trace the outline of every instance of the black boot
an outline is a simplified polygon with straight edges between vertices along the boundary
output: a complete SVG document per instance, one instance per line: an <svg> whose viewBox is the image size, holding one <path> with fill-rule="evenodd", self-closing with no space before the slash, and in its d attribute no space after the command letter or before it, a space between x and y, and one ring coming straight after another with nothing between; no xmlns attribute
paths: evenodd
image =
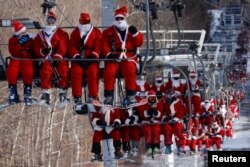
<svg viewBox="0 0 250 167"><path fill-rule="evenodd" d="M123 145L124 157L128 157L130 151L130 147L129 142L123 142L122 147Z"/></svg>
<svg viewBox="0 0 250 167"><path fill-rule="evenodd" d="M92 148L91 152L94 153L91 159L92 163L94 161L102 161L101 148L100 142L96 142L92 144Z"/></svg>
<svg viewBox="0 0 250 167"><path fill-rule="evenodd" d="M127 97L129 104L133 104L137 103L137 101L135 97L136 91L132 90L127 90L126 93L127 93Z"/></svg>
<svg viewBox="0 0 250 167"><path fill-rule="evenodd" d="M119 159L123 157L123 156L120 150L121 148L121 142L119 141L113 141L113 144L115 149L114 156L115 154L115 159Z"/></svg>
<svg viewBox="0 0 250 167"><path fill-rule="evenodd" d="M21 102L20 101L19 96L17 92L17 88L16 85L9 85L9 95L7 100L9 104L13 104Z"/></svg>
<svg viewBox="0 0 250 167"><path fill-rule="evenodd" d="M104 100L104 104L111 105L113 105L114 95L114 91L112 90L105 90L104 93L105 99Z"/></svg>
<svg viewBox="0 0 250 167"><path fill-rule="evenodd" d="M59 93L59 99L60 103L65 103L66 104L70 102L70 100L71 99L67 98L67 89L64 89L60 88Z"/></svg>
<svg viewBox="0 0 250 167"><path fill-rule="evenodd" d="M28 106L32 105L34 101L32 97L31 98L32 86L30 85L24 85L24 94L23 92L24 96L24 101L27 106Z"/></svg>
<svg viewBox="0 0 250 167"><path fill-rule="evenodd" d="M42 94L40 99L41 101L41 103L50 105L50 90L49 89L47 90L43 89L45 90L42 90Z"/></svg>

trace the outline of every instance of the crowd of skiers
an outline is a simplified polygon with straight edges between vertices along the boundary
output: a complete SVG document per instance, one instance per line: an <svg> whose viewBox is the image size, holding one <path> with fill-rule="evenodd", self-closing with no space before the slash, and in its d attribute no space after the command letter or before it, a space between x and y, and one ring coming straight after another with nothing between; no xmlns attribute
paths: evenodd
<svg viewBox="0 0 250 167"><path fill-rule="evenodd" d="M228 138L233 138L232 121L239 118L239 105L238 101L244 98L243 94L239 94L239 90L221 90L219 97L211 97L202 102L200 91L201 82L198 78L198 74L194 71L190 71L188 83L191 90L191 104L189 104L187 93L187 87L185 82L181 82L181 77L179 72L173 70L170 79L164 83L162 76L156 76L154 85L149 85L144 76L137 79L136 96L138 103L143 99L147 98L147 103L142 105L127 109L118 109L106 107L97 107L95 112L92 115L92 122L94 126L94 131L92 151L94 153L93 160L101 160L101 146L100 142L107 133L112 137L115 150L115 158L126 157L130 153L136 156L138 152L138 146L141 138L144 138L146 153L149 155L159 153L160 149L160 134L164 136L165 153L170 155L173 151L173 135L176 144L177 154L186 153L186 147L189 147L190 153L205 153L209 150L215 149L220 150L222 149L221 145L225 137Z"/></svg>
<svg viewBox="0 0 250 167"><path fill-rule="evenodd" d="M129 14L125 5L114 12L114 24L107 28L102 32L91 24L91 19L89 13L81 13L78 27L74 29L70 35L65 31L58 27L58 19L56 15L53 11L49 11L46 18L46 22L45 26L35 37L28 33L26 27L18 21L13 21L14 35L8 40L9 51L13 58L8 64L6 73L9 86L9 92L8 103L18 103L20 100L17 90L17 83L19 72L22 75L24 87L24 101L26 105L31 105L34 99L32 97L32 82L34 74L34 68L33 64L38 64L41 83L41 94L40 101L44 103L50 104L51 95L52 79L55 78L58 85L60 102L69 102L70 99L66 96L70 81L72 89L72 95L74 99L75 106L82 105L82 87L85 77L87 78L88 90L88 99L90 102L94 99L98 99L99 73L99 58L106 58L105 65L102 76L104 80L104 104L113 104L115 79L118 73L125 79L126 94L129 103L136 103L135 95L137 59L136 55L138 47L142 46L143 42L143 35L138 31L136 27L128 24L126 19ZM35 58L43 60L39 62L30 60ZM65 60L66 57L71 60L70 62Z"/></svg>
<svg viewBox="0 0 250 167"><path fill-rule="evenodd" d="M92 152L94 153L93 160L101 160L101 141L108 136L112 138L115 151L115 158L119 159L123 156L127 156L130 151L135 157L138 152L138 145L143 135L145 142L145 146L147 154L151 154L159 152L160 146L160 135L163 134L166 148L165 153L168 154L172 153L173 137L174 136L178 154L184 153L187 145L192 152L201 151L203 144L206 150L212 149L214 144L219 151L224 137L233 138L232 127L232 120L239 117L239 107L236 99L240 99L244 98L243 92L224 91L224 96L201 100L200 88L201 83L195 70L188 73L189 78L188 83L191 92L188 91L185 83L181 82L181 77L178 71L172 70L170 80L164 83L161 76L155 76L155 84L151 85L146 83L146 78L142 77L136 80L136 72L137 60L136 53L138 47L142 46L143 42L143 37L136 27L128 24L126 20L128 13L127 8L124 6L115 11L114 16L114 25L107 28L102 32L91 24L91 20L88 13L81 13L78 27L74 29L70 35L65 31L58 27L58 19L55 13L51 11L47 14L45 27L35 36L28 33L25 26L17 21L13 22L14 35L9 40L9 51L13 57L8 64L6 73L9 86L9 92L8 103L18 103L20 100L17 90L17 83L19 72L22 75L24 87L24 101L26 105L32 105L34 99L32 97L32 84L34 73L34 64L38 64L41 83L41 102L50 104L51 95L52 79L56 78L59 90L59 96L60 102L69 102L67 95L69 81L71 81L72 95L74 99L75 107L82 105L82 87L85 77L87 78L89 102L99 99L98 95L99 79L99 58L104 58L106 59L102 77L104 81L104 105L100 107L95 106L95 110L92 114L91 119L94 129ZM115 79L119 74L125 79L126 98L129 104L137 103L143 99L147 99L147 103L136 107L127 109L123 108L113 108L114 98L114 89ZM191 96L191 103L189 103L187 91ZM30 60L35 58L42 59L38 62ZM228 104L224 97L230 97ZM65 61L65 57L69 58L73 61Z"/></svg>

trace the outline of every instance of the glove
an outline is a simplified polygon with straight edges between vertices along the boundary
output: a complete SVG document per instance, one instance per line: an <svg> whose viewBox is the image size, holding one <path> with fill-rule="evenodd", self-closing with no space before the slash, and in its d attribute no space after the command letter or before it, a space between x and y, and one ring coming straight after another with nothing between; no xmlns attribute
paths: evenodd
<svg viewBox="0 0 250 167"><path fill-rule="evenodd" d="M131 25L130 27L129 25L128 31L133 35L135 35L138 31L136 27Z"/></svg>
<svg viewBox="0 0 250 167"><path fill-rule="evenodd" d="M148 115L151 116L152 116L155 110L153 108L149 108L147 111Z"/></svg>
<svg viewBox="0 0 250 167"><path fill-rule="evenodd" d="M97 120L96 123L96 125L101 126L107 126L106 122L102 122L101 120Z"/></svg>
<svg viewBox="0 0 250 167"><path fill-rule="evenodd" d="M48 55L51 51L51 48L50 47L48 48L44 48L43 47L42 52L44 55Z"/></svg>
<svg viewBox="0 0 250 167"><path fill-rule="evenodd" d="M210 116L210 112L208 111L206 111L205 114L205 116Z"/></svg>
<svg viewBox="0 0 250 167"><path fill-rule="evenodd" d="M20 38L18 42L20 43L18 44L23 44L27 42L30 38L28 34L24 35Z"/></svg>
<svg viewBox="0 0 250 167"><path fill-rule="evenodd" d="M117 58L116 54L112 53L111 53L107 55L107 59L117 59Z"/></svg>
<svg viewBox="0 0 250 167"><path fill-rule="evenodd" d="M114 122L113 125L114 128L119 128L120 127L120 123L118 122Z"/></svg>
<svg viewBox="0 0 250 167"><path fill-rule="evenodd" d="M153 113L154 116L157 116L158 115L158 111L156 110L154 110Z"/></svg>
<svg viewBox="0 0 250 167"><path fill-rule="evenodd" d="M134 124L135 120L135 117L134 116L130 116L129 119L130 119L129 124L129 125Z"/></svg>

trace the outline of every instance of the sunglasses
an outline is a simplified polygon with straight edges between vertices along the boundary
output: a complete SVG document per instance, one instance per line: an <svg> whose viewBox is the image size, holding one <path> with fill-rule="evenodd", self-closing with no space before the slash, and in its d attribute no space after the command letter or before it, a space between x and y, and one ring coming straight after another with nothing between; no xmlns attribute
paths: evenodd
<svg viewBox="0 0 250 167"><path fill-rule="evenodd" d="M173 77L174 80L178 80L180 78L178 77Z"/></svg>
<svg viewBox="0 0 250 167"><path fill-rule="evenodd" d="M162 83L162 80L157 80L156 83Z"/></svg>
<svg viewBox="0 0 250 167"><path fill-rule="evenodd" d="M120 21L121 19L121 21L125 19L124 17L115 17L116 22L117 21Z"/></svg>

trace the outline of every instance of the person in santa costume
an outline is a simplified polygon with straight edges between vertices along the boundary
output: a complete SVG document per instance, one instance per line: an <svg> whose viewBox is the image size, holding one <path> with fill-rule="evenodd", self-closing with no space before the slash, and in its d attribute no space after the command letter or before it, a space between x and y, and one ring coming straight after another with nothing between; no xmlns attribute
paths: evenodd
<svg viewBox="0 0 250 167"><path fill-rule="evenodd" d="M69 67L67 62L62 59L66 56L69 40L69 34L64 31L58 27L58 21L57 17L54 12L50 11L47 15L46 20L46 24L43 30L39 32L34 41L34 51L38 59L42 59L40 66L41 88L41 102L43 103L50 104L50 96L52 84L53 75L58 76L57 81L59 89L59 98L61 103L68 102L70 101L67 97L68 80L69 74Z"/></svg>
<svg viewBox="0 0 250 167"><path fill-rule="evenodd" d="M209 149L213 149L213 146L216 145L217 150L221 151L222 149L221 145L224 137L224 130L219 126L217 122L214 122L212 125L212 126L209 133L210 139L210 146L211 148Z"/></svg>
<svg viewBox="0 0 250 167"><path fill-rule="evenodd" d="M182 99L177 97L179 95L173 90L171 89L167 91L165 96L164 111L165 118L163 120L164 124L165 123L162 128L164 137L164 143L166 147L165 153L167 154L171 154L172 153L172 149L171 145L173 144L172 138L174 134L178 140L176 140L178 154L182 153L181 152L181 146L182 146L185 139L183 135L183 122L182 120L185 112L184 105Z"/></svg>
<svg viewBox="0 0 250 167"><path fill-rule="evenodd" d="M137 60L136 53L138 47L142 46L143 42L143 37L142 33L138 31L136 27L128 24L126 19L128 15L128 12L126 6L123 6L115 11L114 16L115 20L113 25L104 30L102 34L102 53L106 59L127 59L125 60L117 61L109 60L111 61L106 61L105 68L103 72L104 84L104 97L105 95L104 103L113 105L114 94L114 90L115 78L120 75L125 78L125 84L127 99L129 103L136 103L135 95L136 93L136 72Z"/></svg>
<svg viewBox="0 0 250 167"><path fill-rule="evenodd" d="M91 152L94 153L93 158L92 156L92 161L99 160L101 160L102 157L101 152L101 143L99 142L105 138L112 138L113 140L113 145L115 149L115 158L118 159L122 157L123 156L120 150L121 150L121 145L120 136L121 138L120 131L121 122L120 115L120 111L117 109L113 109L109 107L103 106L105 107L95 107L97 111L92 112L91 120L94 127L94 132L93 137L92 148Z"/></svg>
<svg viewBox="0 0 250 167"><path fill-rule="evenodd" d="M138 113L139 119L142 125L142 129L145 140L146 146L147 154L150 155L154 153L158 153L160 148L160 140L161 128L161 124L163 108L163 104L157 100L156 94L153 90L149 90L147 98L148 100L147 104L140 106L136 107L136 109Z"/></svg>
<svg viewBox="0 0 250 167"><path fill-rule="evenodd" d="M201 109L201 96L199 90L200 92L200 87L201 83L196 72L194 71L190 71L189 75L189 79L188 83L190 88L191 94L191 103L192 117L195 128L198 128L199 124L199 120ZM190 113L189 108L188 98L187 100L186 98L186 112L189 113Z"/></svg>
<svg viewBox="0 0 250 167"><path fill-rule="evenodd" d="M164 85L163 81L163 77L161 76L157 76L159 75L155 76L155 82L151 88L152 90L156 92L157 98L160 99L163 97L163 93L161 89L163 88L160 88Z"/></svg>
<svg viewBox="0 0 250 167"><path fill-rule="evenodd" d="M31 105L32 103L32 99L31 95L32 91L32 81L34 72L33 65L33 61L29 60L20 60L10 59L10 61L8 65L7 66L6 74L8 83L9 91L9 95L7 100L9 104L18 103L20 99L18 94L17 87L17 82L19 74L20 73L21 73L23 81L24 86L23 93L24 97L24 101L26 105ZM16 58L23 59L21 58L28 59L33 57L32 49L33 35L29 33L26 32L26 27L21 23L15 20L13 22L13 28L14 32L13 36L9 39L8 46L9 51L12 56Z"/></svg>
<svg viewBox="0 0 250 167"><path fill-rule="evenodd" d="M213 107L210 102L209 100L205 100L204 104L202 105L200 118L199 121L202 125L207 125L205 126L211 127L211 126L213 122L213 116L214 112L213 114L214 110Z"/></svg>
<svg viewBox="0 0 250 167"><path fill-rule="evenodd" d="M164 85L163 87L162 85L161 91L163 92L167 92L168 90L172 89L177 93L179 97L182 97L185 93L185 87L181 82L180 76L180 72L176 70L173 69L171 73L171 79L165 84Z"/></svg>
<svg viewBox="0 0 250 167"><path fill-rule="evenodd" d="M139 77L136 81L136 99L138 102L142 99L147 97L148 91L150 90L150 86L146 81L145 75L144 77L143 75Z"/></svg>
<svg viewBox="0 0 250 167"><path fill-rule="evenodd" d="M84 59L92 59L96 60L99 59L100 49L101 31L92 25L91 22L90 15L87 13L81 13L79 20L79 26L73 30L70 36L70 42L69 53L71 58L77 60L72 62L71 70L72 92L73 98L74 96L75 105L82 105L82 84L84 79L84 75L86 76L88 84L89 102L95 99L98 99L99 72L99 65L98 61L84 61Z"/></svg>

